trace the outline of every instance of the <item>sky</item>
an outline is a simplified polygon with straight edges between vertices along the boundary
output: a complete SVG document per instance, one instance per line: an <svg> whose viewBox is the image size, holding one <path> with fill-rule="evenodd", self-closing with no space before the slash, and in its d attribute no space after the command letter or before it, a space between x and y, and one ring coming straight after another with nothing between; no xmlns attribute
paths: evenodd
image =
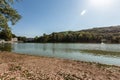
<svg viewBox="0 0 120 80"><path fill-rule="evenodd" d="M104 27L108 26L119 25L120 23L120 4L119 6L120 0L21 0L23 1L16 2L13 6L22 16L21 20L17 22L15 26L10 25L13 33L17 35L17 36L21 36L32 37L39 36L43 35L43 33L49 34L53 32L70 31L75 31L97 27Z"/></svg>

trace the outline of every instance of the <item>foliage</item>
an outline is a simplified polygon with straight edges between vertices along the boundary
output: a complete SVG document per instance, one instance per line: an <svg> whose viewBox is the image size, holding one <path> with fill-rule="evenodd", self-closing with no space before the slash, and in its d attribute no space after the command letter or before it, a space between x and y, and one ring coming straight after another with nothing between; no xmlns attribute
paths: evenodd
<svg viewBox="0 0 120 80"><path fill-rule="evenodd" d="M12 36L12 33L10 29L8 27L7 31L5 28L5 30L3 29L0 33L0 38L3 39L7 41L11 40Z"/></svg>
<svg viewBox="0 0 120 80"><path fill-rule="evenodd" d="M55 32L51 34L47 35L45 34L42 36L36 39L35 38L35 42L69 42L69 43L73 42L71 43L76 42L74 43L78 42L87 43L89 42L94 43L101 43L102 39L104 39L106 43L120 43L120 26L116 26L112 27L108 27L100 28L95 28L86 30L76 31L70 31L55 33Z"/></svg>
<svg viewBox="0 0 120 80"><path fill-rule="evenodd" d="M18 41L22 41L25 42L27 38L23 36L18 36L17 39L18 37Z"/></svg>
<svg viewBox="0 0 120 80"><path fill-rule="evenodd" d="M11 35L12 37L12 34L10 34L11 32L9 25L8 27L8 22L12 22L11 23L13 26L21 17L16 10L12 8L12 5L15 0L0 0L0 30L4 33L6 33L4 35L8 36L10 38ZM9 34L7 35L8 32ZM4 31L6 32L3 32Z"/></svg>

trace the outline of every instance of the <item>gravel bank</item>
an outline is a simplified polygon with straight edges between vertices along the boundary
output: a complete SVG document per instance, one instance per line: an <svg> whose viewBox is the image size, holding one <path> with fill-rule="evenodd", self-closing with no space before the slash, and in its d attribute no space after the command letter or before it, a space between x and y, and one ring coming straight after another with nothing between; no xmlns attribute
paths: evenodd
<svg viewBox="0 0 120 80"><path fill-rule="evenodd" d="M114 66L110 66L94 63L83 62L70 60L60 59L54 58L42 57L26 55L17 54L9 52L0 52L0 80L120 80L120 67Z"/></svg>

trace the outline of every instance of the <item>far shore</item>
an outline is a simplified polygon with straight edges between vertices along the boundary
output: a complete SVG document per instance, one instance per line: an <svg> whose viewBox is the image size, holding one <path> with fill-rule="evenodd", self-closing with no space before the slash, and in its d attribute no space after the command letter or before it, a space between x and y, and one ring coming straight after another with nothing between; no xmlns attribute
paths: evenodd
<svg viewBox="0 0 120 80"><path fill-rule="evenodd" d="M53 58L37 56L28 55L20 54L9 52L0 52L0 80L119 80L120 78L120 66L116 66L106 65L96 63L86 62L70 60L62 59Z"/></svg>

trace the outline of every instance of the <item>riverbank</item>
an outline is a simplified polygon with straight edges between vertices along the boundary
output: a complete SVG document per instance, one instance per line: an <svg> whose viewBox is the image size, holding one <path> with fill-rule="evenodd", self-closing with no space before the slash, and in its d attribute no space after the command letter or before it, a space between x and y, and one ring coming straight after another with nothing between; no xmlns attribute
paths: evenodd
<svg viewBox="0 0 120 80"><path fill-rule="evenodd" d="M3 80L119 80L120 78L120 67L114 66L110 66L94 63L83 62L70 60L60 59L44 57L33 56L27 55L17 54L9 52L0 52L0 79Z"/></svg>

